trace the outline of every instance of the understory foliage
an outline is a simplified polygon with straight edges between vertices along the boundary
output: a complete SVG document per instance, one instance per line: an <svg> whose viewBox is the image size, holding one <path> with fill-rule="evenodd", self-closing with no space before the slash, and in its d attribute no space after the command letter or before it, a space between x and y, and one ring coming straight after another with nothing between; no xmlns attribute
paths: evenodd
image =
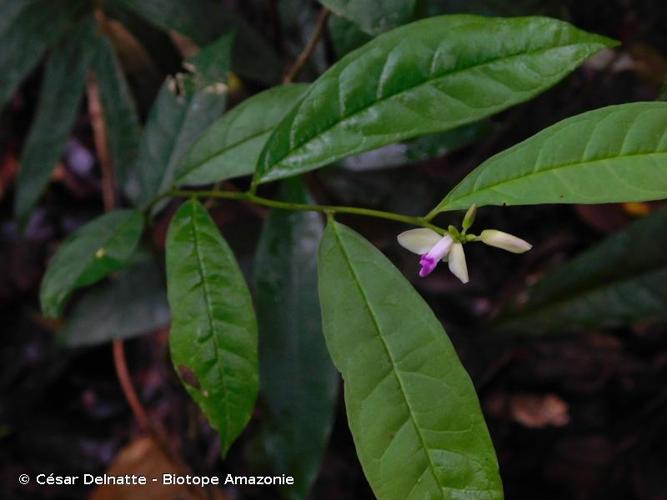
<svg viewBox="0 0 667 500"><path fill-rule="evenodd" d="M365 236L340 221L342 215L389 220L404 225L400 244L420 255L424 277L442 260L463 283L470 279L464 250L479 242L521 254L532 246L509 233L511 226L477 232L473 218L487 206L640 202L667 198L667 103L658 101L617 104L570 116L477 164L423 213L416 209L397 212L366 206L322 205L316 174L370 161L373 154L401 155L401 161L439 157L484 135L492 116L539 96L599 53L610 53L619 42L547 16L495 17L422 9L412 0L383 2L322 0L338 58L330 65L316 54L308 69L313 81L278 84L281 68L271 46L242 19L209 2L114 0L95 7L81 0L1 3L0 103L7 102L24 79L46 55L38 104L22 154L14 195L15 218L24 228L45 193L83 102L104 126L94 131L106 182L113 186L103 214L77 229L58 247L42 280L40 299L44 316L65 319L58 338L70 347L134 337L169 323L170 356L175 373L219 437L223 457L251 421L259 394L263 403L263 451L274 473L294 475L295 485L281 490L288 498L306 498L317 475L331 429L341 379L349 428L367 481L378 499L502 499L503 491L496 453L473 385L441 323L408 278ZM520 333L629 323L665 317L665 289L664 214L656 213L557 269L528 290L528 298L509 304L490 328L498 332ZM117 48L138 43L125 25L144 24L156 38L171 36L185 52L183 68L165 79L149 110L138 110L125 72L130 64ZM208 208L221 200L242 203L266 215L254 263L239 262ZM168 219L165 252L156 251L145 236L153 225ZM110 327L87 335L100 310ZM639 260L632 257L637 246L648 250ZM647 293L652 300L627 299Z"/></svg>

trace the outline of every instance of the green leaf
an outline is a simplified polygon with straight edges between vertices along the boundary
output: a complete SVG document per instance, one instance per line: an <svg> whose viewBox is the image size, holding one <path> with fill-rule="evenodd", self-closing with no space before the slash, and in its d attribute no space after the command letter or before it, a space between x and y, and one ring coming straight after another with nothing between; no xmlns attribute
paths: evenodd
<svg viewBox="0 0 667 500"><path fill-rule="evenodd" d="M239 176L251 174L255 169L259 155L271 132L276 125L309 87L305 84L292 84L274 87L249 98L226 114L211 126L206 131L190 150L178 171L177 184L206 184Z"/></svg>
<svg viewBox="0 0 667 500"><path fill-rule="evenodd" d="M168 78L161 90L150 112L143 136L135 171L140 180L141 192L138 202L140 206L145 206L157 195L169 190L172 186L175 171L180 160L191 145L212 122L222 114L227 100L226 89L213 84L199 90L186 87L179 96L177 80L173 78ZM190 79L181 75L180 80Z"/></svg>
<svg viewBox="0 0 667 500"><path fill-rule="evenodd" d="M140 212L132 210L116 210L99 217L80 228L64 241L49 264L41 285L40 296L41 306L45 315L55 317L60 316L64 304L73 290L95 283L109 274L123 268L133 253L143 231L143 218Z"/></svg>
<svg viewBox="0 0 667 500"><path fill-rule="evenodd" d="M18 85L39 62L46 49L58 40L76 15L83 10L85 3L81 0L70 0L55 2L30 0L28 1L7 1L0 6L0 48L0 75L0 108L4 105L7 100L15 91Z"/></svg>
<svg viewBox="0 0 667 500"><path fill-rule="evenodd" d="M667 198L667 103L650 102L626 104L602 108L566 119L484 162L455 187L431 213L467 208L471 205L520 205L554 203L598 203L651 200Z"/></svg>
<svg viewBox="0 0 667 500"><path fill-rule="evenodd" d="M124 189L128 189L129 168L136 161L140 140L140 125L135 103L121 67L111 42L105 36L98 36L97 56L94 61L94 67L106 129L110 156L118 184Z"/></svg>
<svg viewBox="0 0 667 500"><path fill-rule="evenodd" d="M356 24L365 32L371 35L377 35L413 20L415 12L416 0L366 0L362 1L348 0L319 0L319 2L330 9L333 13L346 19Z"/></svg>
<svg viewBox="0 0 667 500"><path fill-rule="evenodd" d="M326 229L319 252L319 287L325 337L329 351L344 380L348 420L362 466L378 499L470 498L501 499L503 495L494 451L473 386L438 320L424 301L401 274L377 249L356 233L333 221Z"/></svg>
<svg viewBox="0 0 667 500"><path fill-rule="evenodd" d="M642 322L667 319L667 251L667 214L658 212L636 222L626 230L615 234L589 250L553 270L534 286L529 289L525 303L504 315L498 321L498 330L535 334L555 332L566 332L587 328L617 327Z"/></svg>
<svg viewBox="0 0 667 500"><path fill-rule="evenodd" d="M173 218L168 232L166 251L168 296L172 318L170 345L172 362L187 391L200 407L213 427L219 432L224 455L249 421L258 390L257 329L250 293L231 250L203 206L194 199L183 204Z"/></svg>
<svg viewBox="0 0 667 500"><path fill-rule="evenodd" d="M314 82L305 96L285 117L269 139L259 160L256 181L265 182L311 170L346 156L418 136L448 130L478 120L529 99L555 84L593 53L616 43L609 39L581 31L564 22L546 18L524 18L506 19L459 15L431 18L406 25L376 38L361 48L347 55Z"/></svg>
<svg viewBox="0 0 667 500"><path fill-rule="evenodd" d="M126 339L154 331L167 325L169 321L169 310L161 271L149 254L145 255L134 264L110 278L109 282L87 292L73 308L63 328L58 333L59 341L70 347L101 344L116 339Z"/></svg>
<svg viewBox="0 0 667 500"><path fill-rule="evenodd" d="M317 249L322 233L321 215L314 213L273 210L266 222L260 241L256 262L257 306L260 336L260 370L261 390L268 407L265 440L267 453L272 462L275 473L291 474L295 479L294 486L281 488L289 499L305 499L317 475L333 422L338 383L338 375L329 358L322 333L319 303L317 293ZM283 187L281 199L305 204L310 201L301 179L290 179Z"/></svg>
<svg viewBox="0 0 667 500"><path fill-rule="evenodd" d="M92 20L81 24L77 30L66 38L65 43L55 49L49 60L40 92L39 102L36 115L22 153L21 164L16 186L16 194L14 202L16 215L21 221L25 222L51 178L52 172L62 153L78 111L85 84L86 73L94 54L94 32L95 26Z"/></svg>

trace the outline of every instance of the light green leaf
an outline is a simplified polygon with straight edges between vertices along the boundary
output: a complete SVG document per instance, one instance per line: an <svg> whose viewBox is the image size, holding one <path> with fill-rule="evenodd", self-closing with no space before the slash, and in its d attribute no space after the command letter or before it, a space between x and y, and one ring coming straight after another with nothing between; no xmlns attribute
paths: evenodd
<svg viewBox="0 0 667 500"><path fill-rule="evenodd" d="M381 500L403 500L459 498L501 499L503 495L494 451L473 386L438 320L424 301L395 267L372 245L356 233L333 221L326 229L319 253L319 287L324 330L328 348L336 366L343 374L348 420L363 469L377 497Z"/></svg>
<svg viewBox="0 0 667 500"><path fill-rule="evenodd" d="M150 255L145 255L140 259L132 259L135 263L111 278L108 283L104 283L86 293L73 308L63 328L58 333L59 341L69 347L101 344L116 339L125 339L152 332L167 325L169 321L169 310L161 271Z"/></svg>
<svg viewBox="0 0 667 500"><path fill-rule="evenodd" d="M471 205L520 205L554 203L598 203L651 200L667 198L667 103L649 102L626 104L602 108L566 119L486 161L473 171L445 197L432 213L467 208Z"/></svg>
<svg viewBox="0 0 667 500"><path fill-rule="evenodd" d="M490 18L462 15L430 18L407 25L380 36L343 58L313 83L304 97L285 117L270 137L258 162L256 182L265 182L311 170L343 157L421 135L444 131L478 120L529 99L555 84L592 54L615 43L609 39L581 31L564 22L546 18Z"/></svg>
<svg viewBox="0 0 667 500"><path fill-rule="evenodd" d="M206 184L239 176L251 174L255 169L259 155L273 129L307 89L307 84L292 84L274 87L247 99L229 112L207 129L187 154L178 171L177 184Z"/></svg>
<svg viewBox="0 0 667 500"><path fill-rule="evenodd" d="M81 24L76 31L68 36L63 44L55 49L48 62L41 88L37 112L25 145L22 152L21 165L16 185L15 212L20 221L25 222L51 178L52 172L62 153L78 111L85 84L86 73L94 54L94 32L95 26L92 20Z"/></svg>
<svg viewBox="0 0 667 500"><path fill-rule="evenodd" d="M286 498L305 499L318 473L333 421L338 384L338 375L329 358L322 333L319 302L317 292L317 249L322 233L321 215L315 213L272 210L261 236L256 262L257 306L260 336L260 369L261 391L268 407L264 439L267 454L272 461L274 473L292 475L295 479L294 486L280 488ZM281 198L291 202L308 203L309 198L301 180L296 178L286 181Z"/></svg>
<svg viewBox="0 0 667 500"><path fill-rule="evenodd" d="M64 304L73 290L95 283L109 274L123 268L133 253L143 231L143 218L140 212L129 210L116 210L99 217L80 228L64 241L49 264L41 285L40 294L41 307L45 315L55 317L60 315Z"/></svg>
<svg viewBox="0 0 667 500"><path fill-rule="evenodd" d="M81 13L85 7L85 2L81 0L62 0L58 2L49 1L24 0L20 1L8 1L0 6L0 67L0 107L2 107L20 83L39 62L45 50L58 40L77 14Z"/></svg>
<svg viewBox="0 0 667 500"><path fill-rule="evenodd" d="M119 185L124 189L128 189L129 170L136 160L140 139L140 125L135 103L121 67L111 42L101 34L98 38L97 54L93 65L99 90L101 105L106 128L109 151L115 176Z"/></svg>
<svg viewBox="0 0 667 500"><path fill-rule="evenodd" d="M416 0L366 0L362 1L348 0L319 0L320 3L327 7L335 14L355 23L365 32L372 35L376 35L394 28L414 19Z"/></svg>
<svg viewBox="0 0 667 500"><path fill-rule="evenodd" d="M555 332L568 332L585 328L617 327L631 325L635 323L667 319L667 242L667 214L658 212L636 222L626 230L611 236L589 250L553 270L528 291L527 300L513 311L505 313L498 323L498 329L512 332L536 334Z"/></svg>
<svg viewBox="0 0 667 500"><path fill-rule="evenodd" d="M185 88L179 96L176 79L169 78L163 86L150 112L143 136L135 171L140 180L141 194L139 204L144 207L157 195L169 190L172 186L175 171L180 160L191 145L212 122L222 114L227 100L227 90L212 84L201 89Z"/></svg>
<svg viewBox="0 0 667 500"><path fill-rule="evenodd" d="M173 218L168 232L166 251L168 295L172 318L170 349L173 364L187 391L200 407L213 427L219 432L224 455L249 421L258 390L257 329L250 293L231 250L203 206L194 199L183 204Z"/></svg>

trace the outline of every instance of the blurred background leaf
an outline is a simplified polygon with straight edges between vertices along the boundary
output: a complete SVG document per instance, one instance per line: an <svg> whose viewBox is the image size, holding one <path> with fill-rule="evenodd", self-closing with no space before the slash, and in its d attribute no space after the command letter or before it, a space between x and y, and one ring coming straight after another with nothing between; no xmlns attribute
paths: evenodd
<svg viewBox="0 0 667 500"><path fill-rule="evenodd" d="M318 474L333 422L339 378L326 349L322 329L317 288L317 250L323 231L322 215L315 213L272 210L266 222L259 243L255 268L256 295L259 333L260 384L262 397L267 404L268 414L263 422L264 432L262 438L265 453L270 460L274 474L289 474L295 477L294 487L283 488L282 496L291 499L306 499L311 486ZM300 178L286 180L281 187L281 200L306 204L311 201Z"/></svg>
<svg viewBox="0 0 667 500"><path fill-rule="evenodd" d="M528 290L512 313L508 312L498 320L497 327L502 330L539 335L547 333L568 332L585 329L629 326L639 323L650 323L667 318L667 232L667 213L657 212L648 217L637 221L627 229L614 234L599 244L553 270Z"/></svg>

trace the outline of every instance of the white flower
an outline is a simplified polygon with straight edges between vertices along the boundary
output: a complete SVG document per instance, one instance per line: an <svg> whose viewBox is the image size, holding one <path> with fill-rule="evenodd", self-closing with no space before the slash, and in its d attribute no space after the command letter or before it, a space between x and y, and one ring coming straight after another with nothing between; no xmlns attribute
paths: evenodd
<svg viewBox="0 0 667 500"><path fill-rule="evenodd" d="M531 249L532 245L525 241L513 235L497 230L483 230L478 239L487 245L495 247L514 253L523 253Z"/></svg>
<svg viewBox="0 0 667 500"><path fill-rule="evenodd" d="M412 252L421 255L420 263L421 267L419 274L422 277L428 276L435 268L439 261L446 261L453 243L453 238L448 234L443 236L430 229L424 228L419 228L406 231L399 234L397 238L400 245Z"/></svg>

